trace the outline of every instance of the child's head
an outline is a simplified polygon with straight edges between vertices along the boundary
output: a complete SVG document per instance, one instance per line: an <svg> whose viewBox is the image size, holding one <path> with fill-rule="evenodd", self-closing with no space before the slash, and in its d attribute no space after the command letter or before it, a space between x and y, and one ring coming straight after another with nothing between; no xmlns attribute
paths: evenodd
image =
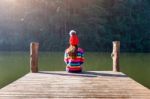
<svg viewBox="0 0 150 99"><path fill-rule="evenodd" d="M76 34L76 31L72 30L69 32L70 37L71 36L73 35Z"/></svg>

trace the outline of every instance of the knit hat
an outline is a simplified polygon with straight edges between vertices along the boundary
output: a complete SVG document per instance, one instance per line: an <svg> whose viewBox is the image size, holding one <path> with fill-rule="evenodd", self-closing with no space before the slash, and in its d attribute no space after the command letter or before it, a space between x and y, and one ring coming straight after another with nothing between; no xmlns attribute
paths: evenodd
<svg viewBox="0 0 150 99"><path fill-rule="evenodd" d="M73 35L71 34L76 34L76 31L72 30L69 32L70 37L71 36Z"/></svg>

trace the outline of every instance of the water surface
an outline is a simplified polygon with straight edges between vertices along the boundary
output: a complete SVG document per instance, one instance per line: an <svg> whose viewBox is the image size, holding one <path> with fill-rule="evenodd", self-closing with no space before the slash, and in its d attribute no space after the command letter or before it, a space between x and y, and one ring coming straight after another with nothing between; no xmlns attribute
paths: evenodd
<svg viewBox="0 0 150 99"><path fill-rule="evenodd" d="M29 72L29 52L0 52L0 88L1 88ZM130 77L147 87L150 88L150 76L149 78L150 72L150 54L148 53L121 53L120 60L121 72L125 73L126 74ZM84 70L94 71L111 70L112 70L112 60L110 56L110 53L105 53L91 52L87 52L85 55L85 59ZM63 52L40 52L39 61L39 70L46 71L64 71L65 69L65 64L63 61Z"/></svg>

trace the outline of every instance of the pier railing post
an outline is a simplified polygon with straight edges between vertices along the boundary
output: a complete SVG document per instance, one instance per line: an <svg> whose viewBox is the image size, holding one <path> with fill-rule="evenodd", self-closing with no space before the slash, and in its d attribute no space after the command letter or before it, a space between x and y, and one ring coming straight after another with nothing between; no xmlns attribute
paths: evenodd
<svg viewBox="0 0 150 99"><path fill-rule="evenodd" d="M115 72L119 72L120 71L119 62L120 48L120 41L113 41L113 50L111 55L113 60L113 71Z"/></svg>
<svg viewBox="0 0 150 99"><path fill-rule="evenodd" d="M38 55L39 43L33 42L31 43L30 44L30 72L34 73L38 72Z"/></svg>

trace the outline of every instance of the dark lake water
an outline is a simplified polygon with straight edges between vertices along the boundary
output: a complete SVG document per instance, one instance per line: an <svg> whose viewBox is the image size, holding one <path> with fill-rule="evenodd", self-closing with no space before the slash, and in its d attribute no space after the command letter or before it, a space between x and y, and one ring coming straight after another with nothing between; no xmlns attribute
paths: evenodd
<svg viewBox="0 0 150 99"><path fill-rule="evenodd" d="M0 88L1 88L24 75L29 72L29 52L0 52ZM120 61L121 71L138 82L149 88L150 88L150 53L121 53L120 57ZM85 58L86 60L84 66L84 70L87 71L101 71L112 70L112 60L110 56L110 53L104 53L92 52L89 52L85 53ZM50 71L64 71L65 69L65 64L63 61L63 52L40 52L39 61L39 70Z"/></svg>

